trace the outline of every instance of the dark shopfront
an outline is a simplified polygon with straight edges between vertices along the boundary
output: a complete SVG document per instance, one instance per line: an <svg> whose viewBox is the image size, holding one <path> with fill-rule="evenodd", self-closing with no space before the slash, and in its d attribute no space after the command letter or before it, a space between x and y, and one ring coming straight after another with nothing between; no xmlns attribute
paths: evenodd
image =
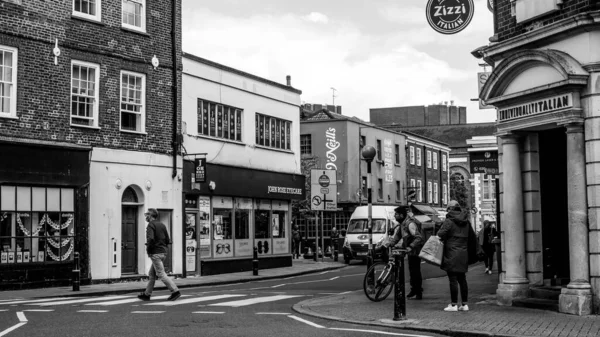
<svg viewBox="0 0 600 337"><path fill-rule="evenodd" d="M210 275L246 271L251 271L254 246L258 249L260 269L284 267L292 265L291 250L291 201L304 199L305 176L301 175L242 168L208 163L205 167L205 182L196 182L194 178L196 169L194 161L184 161L184 225L186 229L185 257L187 274Z"/></svg>
<svg viewBox="0 0 600 337"><path fill-rule="evenodd" d="M86 147L68 146L61 146L53 144L31 144L11 142L0 142L0 151L2 158L0 167L0 289L5 290L66 285L70 283L74 252L80 252L81 284L89 283L88 216L89 160L90 149Z"/></svg>

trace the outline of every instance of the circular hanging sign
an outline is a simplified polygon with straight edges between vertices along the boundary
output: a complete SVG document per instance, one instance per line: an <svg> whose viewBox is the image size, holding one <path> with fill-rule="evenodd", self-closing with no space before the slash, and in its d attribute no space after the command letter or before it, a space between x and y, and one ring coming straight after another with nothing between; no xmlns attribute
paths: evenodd
<svg viewBox="0 0 600 337"><path fill-rule="evenodd" d="M473 16L474 10L473 0L429 0L426 7L426 15L428 22L433 29L442 34L454 34L459 32L468 26Z"/></svg>

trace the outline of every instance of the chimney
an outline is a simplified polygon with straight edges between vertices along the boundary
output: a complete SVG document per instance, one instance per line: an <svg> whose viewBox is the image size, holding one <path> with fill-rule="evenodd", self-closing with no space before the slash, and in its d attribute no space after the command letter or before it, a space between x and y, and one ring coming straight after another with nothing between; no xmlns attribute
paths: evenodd
<svg viewBox="0 0 600 337"><path fill-rule="evenodd" d="M291 77L292 76L288 75L286 77L287 86L291 86Z"/></svg>
<svg viewBox="0 0 600 337"><path fill-rule="evenodd" d="M451 106L454 106L454 100L451 100L450 103Z"/></svg>
<svg viewBox="0 0 600 337"><path fill-rule="evenodd" d="M444 101L444 105L448 106L446 105L448 105L448 101Z"/></svg>

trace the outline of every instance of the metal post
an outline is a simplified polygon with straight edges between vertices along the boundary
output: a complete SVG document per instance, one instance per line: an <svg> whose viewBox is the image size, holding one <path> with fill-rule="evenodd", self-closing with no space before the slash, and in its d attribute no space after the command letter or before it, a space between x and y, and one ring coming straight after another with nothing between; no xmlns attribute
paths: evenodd
<svg viewBox="0 0 600 337"><path fill-rule="evenodd" d="M318 237L319 232L318 228L319 224L319 213L317 213L317 215L315 223L315 250L313 254L314 261L317 262L318 260Z"/></svg>
<svg viewBox="0 0 600 337"><path fill-rule="evenodd" d="M395 321L406 320L406 310L405 287L404 262L404 254L397 254L394 256L396 265L394 278L396 282L395 288L394 305L394 315L393 320Z"/></svg>
<svg viewBox="0 0 600 337"><path fill-rule="evenodd" d="M321 245L322 249L321 262L324 262L325 251L324 238L324 213L325 212L321 211Z"/></svg>
<svg viewBox="0 0 600 337"><path fill-rule="evenodd" d="M72 281L73 291L80 291L80 279L79 258L79 254L78 252L74 252L74 268L72 271Z"/></svg>
<svg viewBox="0 0 600 337"><path fill-rule="evenodd" d="M372 190L371 167L371 160L367 160L367 174L368 196L368 236L369 240L367 256L367 271L373 264L373 250L372 227ZM373 284L373 280L374 276L371 274L369 277L370 284Z"/></svg>
<svg viewBox="0 0 600 337"><path fill-rule="evenodd" d="M252 264L253 262L253 276L258 276L259 263L258 256L258 249L255 245L254 249L253 256Z"/></svg>
<svg viewBox="0 0 600 337"><path fill-rule="evenodd" d="M337 262L338 260L338 254L339 238L339 234L336 236L338 236L335 240L335 242L334 243L332 238L332 242L333 250L332 254L334 254L333 259L334 257L334 262ZM332 226L335 226L337 230L337 210L336 213L333 214ZM340 231L337 232L340 233Z"/></svg>

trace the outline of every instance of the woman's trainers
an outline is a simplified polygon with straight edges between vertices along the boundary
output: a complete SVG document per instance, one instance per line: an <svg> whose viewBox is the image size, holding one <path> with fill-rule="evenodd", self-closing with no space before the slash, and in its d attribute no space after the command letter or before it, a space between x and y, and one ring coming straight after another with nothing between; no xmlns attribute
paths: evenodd
<svg viewBox="0 0 600 337"><path fill-rule="evenodd" d="M458 311L458 306L456 305L449 304L445 309L444 307L444 311L454 312Z"/></svg>
<svg viewBox="0 0 600 337"><path fill-rule="evenodd" d="M489 268L486 268L484 273L487 274L489 270Z"/></svg>
<svg viewBox="0 0 600 337"><path fill-rule="evenodd" d="M137 297L142 300L145 301L150 301L150 296L149 296L143 292L141 293L137 296Z"/></svg>
<svg viewBox="0 0 600 337"><path fill-rule="evenodd" d="M181 295L179 291L176 291L171 294L167 300L170 301L174 301L178 299L178 298L182 296Z"/></svg>
<svg viewBox="0 0 600 337"><path fill-rule="evenodd" d="M491 275L493 273L492 270L488 270L487 273L487 274Z"/></svg>
<svg viewBox="0 0 600 337"><path fill-rule="evenodd" d="M465 305L462 305L458 307L458 311L469 311L469 308L467 304L463 304Z"/></svg>

